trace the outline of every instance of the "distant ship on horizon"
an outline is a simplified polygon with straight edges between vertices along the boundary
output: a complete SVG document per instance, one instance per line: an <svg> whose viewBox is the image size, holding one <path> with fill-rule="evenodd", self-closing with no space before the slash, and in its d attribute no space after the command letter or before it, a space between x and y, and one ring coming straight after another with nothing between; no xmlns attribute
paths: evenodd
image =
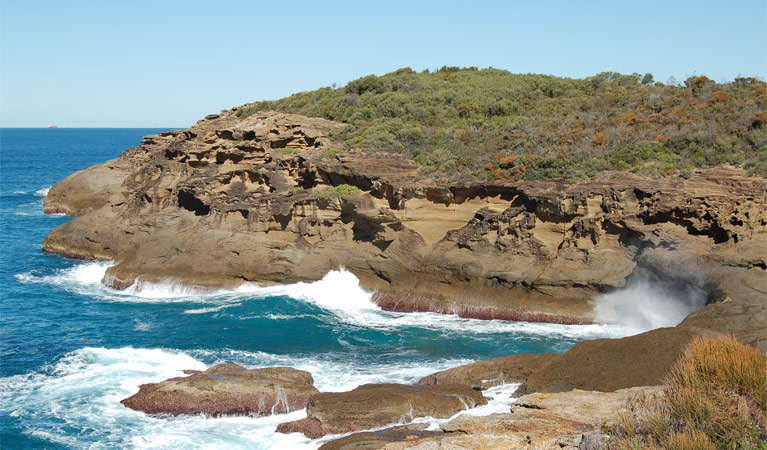
<svg viewBox="0 0 767 450"><path fill-rule="evenodd" d="M55 125L48 125L47 128L52 129L59 128Z"/></svg>

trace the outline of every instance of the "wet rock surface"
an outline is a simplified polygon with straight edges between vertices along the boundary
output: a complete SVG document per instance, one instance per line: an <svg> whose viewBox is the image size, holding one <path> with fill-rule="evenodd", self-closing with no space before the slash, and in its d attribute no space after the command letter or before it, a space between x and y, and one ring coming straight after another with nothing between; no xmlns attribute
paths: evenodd
<svg viewBox="0 0 767 450"><path fill-rule="evenodd" d="M322 393L312 397L307 406L307 418L297 421L280 424L276 430L283 433L300 432L311 438L318 438L327 434L334 434L375 428L394 423L406 423L418 417L448 418L463 410L488 403L480 392L460 385L424 386L413 386L397 384L366 384L348 392L332 393Z"/></svg>
<svg viewBox="0 0 767 450"><path fill-rule="evenodd" d="M286 413L304 408L311 396L319 392L313 385L313 377L307 372L285 367L275 367L249 370L236 364L219 364L205 371L185 371L190 376L173 378L157 383L141 385L138 393L120 402L127 407L151 414L203 414L216 417L234 415L260 416Z"/></svg>

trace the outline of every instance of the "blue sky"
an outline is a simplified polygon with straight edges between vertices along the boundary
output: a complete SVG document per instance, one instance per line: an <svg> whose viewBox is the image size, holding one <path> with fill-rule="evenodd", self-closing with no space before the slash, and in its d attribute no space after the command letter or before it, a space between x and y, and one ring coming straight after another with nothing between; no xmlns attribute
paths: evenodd
<svg viewBox="0 0 767 450"><path fill-rule="evenodd" d="M731 80L739 75L767 78L767 10L766 1L584 1L496 2L408 1L278 2L238 1L68 1L0 0L0 125L8 127L35 127L53 123L63 127L187 127L205 115L251 101L280 98L295 92L344 83L367 74L383 74L405 66L418 70L439 68L443 65L495 67L518 73L541 73L581 78L605 71L653 73L657 81L704 74L717 81Z"/></svg>

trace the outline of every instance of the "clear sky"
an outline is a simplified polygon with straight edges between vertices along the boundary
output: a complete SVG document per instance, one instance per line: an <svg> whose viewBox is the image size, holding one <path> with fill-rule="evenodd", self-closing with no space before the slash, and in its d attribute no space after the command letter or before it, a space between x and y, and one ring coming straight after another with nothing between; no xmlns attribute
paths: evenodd
<svg viewBox="0 0 767 450"><path fill-rule="evenodd" d="M368 74L384 74L406 65L416 70L436 69L444 65L494 67L518 73L540 73L580 78L606 71L652 73L659 82L673 76L680 81L692 75L705 75L717 81L732 80L737 75L767 77L767 9L765 0L737 1L472 1L286 1L73 1L0 0L0 125L7 127L35 127L53 124L63 127L186 127L207 114L255 100L280 98L295 92L344 83Z"/></svg>

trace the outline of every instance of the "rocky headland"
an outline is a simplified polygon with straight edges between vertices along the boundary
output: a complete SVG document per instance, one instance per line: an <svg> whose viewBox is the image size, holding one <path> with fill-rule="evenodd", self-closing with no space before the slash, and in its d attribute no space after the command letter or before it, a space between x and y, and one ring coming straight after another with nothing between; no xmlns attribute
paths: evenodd
<svg viewBox="0 0 767 450"><path fill-rule="evenodd" d="M311 437L377 427L421 415L449 417L464 408L485 402L480 391L501 383L521 383L519 405L502 417L460 417L443 425L440 432L409 428L352 435L326 448L507 448L525 444L537 448L583 446L634 395L653 395L666 374L695 335L732 334L742 342L767 352L767 180L730 167L700 170L690 179L648 178L622 172L612 178L576 183L555 180L429 185L416 181L416 166L400 155L336 150L329 134L343 124L291 114L264 112L239 119L236 109L208 116L190 128L152 135L114 160L77 172L53 186L44 201L46 211L79 216L53 230L44 240L43 250L84 259L114 260L102 282L117 289L170 279L204 289L238 286L246 280L264 284L317 280L340 265L356 275L382 309L405 312L432 311L477 318L587 324L594 319L591 299L638 279L704 295L709 303L672 328L663 328L621 339L601 339L578 343L565 354L517 355L484 361L427 376L414 386L392 385L363 386L346 393L312 393L311 376L276 374L300 385L296 400L285 411L307 406L307 419L280 426L283 432L300 431ZM279 400L262 379L244 405L226 406L229 387L211 387L208 372L143 387L124 404L151 413L263 414ZM242 381L264 377L240 367L215 367ZM192 393L196 390L216 392L214 401L180 400L177 392ZM556 393L550 397L530 397L535 393Z"/></svg>
<svg viewBox="0 0 767 450"><path fill-rule="evenodd" d="M44 239L43 250L77 258L114 260L103 282L116 288L169 279L204 288L232 287L251 280L262 284L317 280L339 265L354 273L384 309L398 311L436 311L472 317L577 323L592 319L590 300L639 276L675 286L692 286L705 292L711 302L764 297L767 262L767 181L733 168L705 169L689 180L644 178L626 172L607 180L573 183L557 180L434 186L416 182L416 168L402 156L337 151L329 135L343 124L315 118L268 112L239 119L234 109L207 117L188 129L147 136L140 146L127 150L118 158L73 174L52 187L44 202L46 210L80 216L54 230Z"/></svg>

